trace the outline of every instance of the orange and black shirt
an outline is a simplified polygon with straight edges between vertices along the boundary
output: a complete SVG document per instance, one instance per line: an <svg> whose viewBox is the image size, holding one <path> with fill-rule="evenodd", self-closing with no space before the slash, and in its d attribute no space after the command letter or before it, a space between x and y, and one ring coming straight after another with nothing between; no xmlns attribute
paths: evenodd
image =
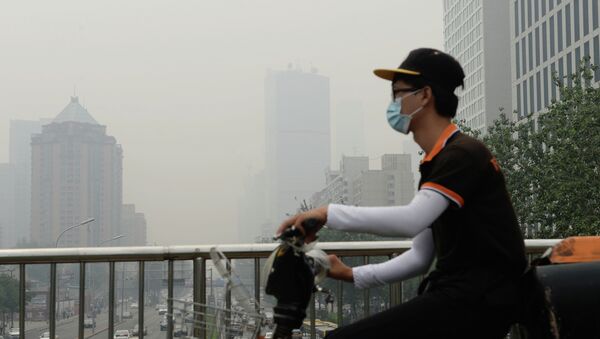
<svg viewBox="0 0 600 339"><path fill-rule="evenodd" d="M517 220L506 186L503 174L496 160L484 144L476 139L461 133L456 125L451 124L444 131L437 141L434 147L425 157L420 165L421 179L419 183L420 189L433 190L443 195L450 201L450 205L431 226L435 245L436 257L436 265L432 275L439 281L451 282L466 293L484 292L502 280L515 280L523 273L527 265L523 238Z"/></svg>

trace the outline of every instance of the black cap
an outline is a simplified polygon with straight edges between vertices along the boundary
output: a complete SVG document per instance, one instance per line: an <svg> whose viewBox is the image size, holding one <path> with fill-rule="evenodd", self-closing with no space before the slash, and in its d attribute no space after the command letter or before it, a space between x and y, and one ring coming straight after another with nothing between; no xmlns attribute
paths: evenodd
<svg viewBox="0 0 600 339"><path fill-rule="evenodd" d="M427 82L452 92L459 86L464 86L464 72L459 62L453 57L445 53L435 49L427 48L421 48L411 51L407 57L397 69L378 69L374 70L375 75L381 78L392 81L398 80L404 78L417 77L421 77Z"/></svg>

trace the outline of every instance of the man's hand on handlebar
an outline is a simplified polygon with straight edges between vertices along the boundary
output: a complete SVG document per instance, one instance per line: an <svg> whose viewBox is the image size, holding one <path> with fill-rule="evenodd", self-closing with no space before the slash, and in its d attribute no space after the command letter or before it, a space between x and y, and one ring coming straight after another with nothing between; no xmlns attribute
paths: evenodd
<svg viewBox="0 0 600 339"><path fill-rule="evenodd" d="M309 243L316 240L316 234L323 226L327 220L327 205L304 212L300 213L286 220L280 225L275 234L275 237L279 237L285 230L293 226L301 231L305 236L305 242ZM314 225L310 229L306 229L303 225L305 221L310 219L316 221L310 224Z"/></svg>

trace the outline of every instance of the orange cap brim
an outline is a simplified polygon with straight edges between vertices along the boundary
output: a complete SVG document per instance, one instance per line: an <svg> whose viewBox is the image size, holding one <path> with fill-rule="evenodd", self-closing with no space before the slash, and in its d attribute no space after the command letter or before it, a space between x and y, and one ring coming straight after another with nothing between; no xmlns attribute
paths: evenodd
<svg viewBox="0 0 600 339"><path fill-rule="evenodd" d="M376 69L372 72L378 77L387 80L391 81L393 80L395 75L398 74L402 74L416 76L420 75L421 73L419 72L406 69L400 69Z"/></svg>

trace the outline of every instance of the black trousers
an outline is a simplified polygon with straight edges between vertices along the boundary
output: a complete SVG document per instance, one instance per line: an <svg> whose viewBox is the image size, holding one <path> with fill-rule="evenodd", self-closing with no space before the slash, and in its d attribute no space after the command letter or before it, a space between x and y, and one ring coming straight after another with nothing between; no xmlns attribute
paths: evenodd
<svg viewBox="0 0 600 339"><path fill-rule="evenodd" d="M427 339L431 338L442 339L458 338L499 339L504 338L508 332L516 311L516 306L500 305L493 306L483 301L478 302L467 296L463 299L454 296L450 297L442 289L425 293L407 302L356 322L339 328L327 335L325 339L343 339L356 338L361 339L376 338Z"/></svg>

